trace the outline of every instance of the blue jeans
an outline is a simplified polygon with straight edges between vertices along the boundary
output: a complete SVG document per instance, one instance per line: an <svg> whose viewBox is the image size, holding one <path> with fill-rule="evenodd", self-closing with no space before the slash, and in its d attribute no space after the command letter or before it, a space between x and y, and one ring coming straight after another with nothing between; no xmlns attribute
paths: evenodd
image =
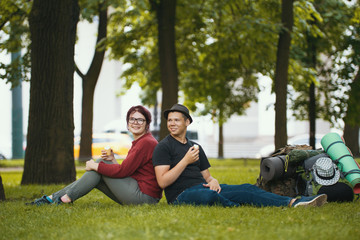
<svg viewBox="0 0 360 240"><path fill-rule="evenodd" d="M187 189L180 194L174 202L174 204L210 205L221 205L225 207L228 206L232 206L251 205L259 207L268 206L274 206L278 207L283 206L288 206L292 198L286 196L282 196L272 193L266 191L261 189L254 185L248 184L237 185L233 185L221 184L221 192L219 193L208 188L200 184Z"/></svg>

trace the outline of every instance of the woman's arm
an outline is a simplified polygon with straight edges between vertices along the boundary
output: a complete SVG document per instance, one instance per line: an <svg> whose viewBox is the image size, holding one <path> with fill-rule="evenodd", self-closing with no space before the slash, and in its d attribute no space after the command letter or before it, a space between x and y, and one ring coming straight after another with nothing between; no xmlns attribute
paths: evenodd
<svg viewBox="0 0 360 240"><path fill-rule="evenodd" d="M92 159L86 162L85 170L88 171L93 171L91 170L96 171L98 170L99 163L97 163L93 160Z"/></svg>
<svg viewBox="0 0 360 240"><path fill-rule="evenodd" d="M106 150L101 150L102 155L101 156L102 159L107 161L111 161L114 164L118 164L118 163L115 158L112 149L110 149L111 153L112 154L108 155L107 154ZM90 160L86 162L85 170L89 171L93 170L94 171L98 171L98 169L99 163L97 163L93 160Z"/></svg>

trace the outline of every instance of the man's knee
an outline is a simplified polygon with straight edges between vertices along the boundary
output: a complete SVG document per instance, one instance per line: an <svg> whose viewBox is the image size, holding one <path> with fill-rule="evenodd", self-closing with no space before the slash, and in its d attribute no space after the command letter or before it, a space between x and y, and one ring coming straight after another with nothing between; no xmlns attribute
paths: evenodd
<svg viewBox="0 0 360 240"><path fill-rule="evenodd" d="M220 195L215 191L208 189L204 190L199 191L199 195L197 200L200 205L213 205L217 203L219 203L220 197Z"/></svg>

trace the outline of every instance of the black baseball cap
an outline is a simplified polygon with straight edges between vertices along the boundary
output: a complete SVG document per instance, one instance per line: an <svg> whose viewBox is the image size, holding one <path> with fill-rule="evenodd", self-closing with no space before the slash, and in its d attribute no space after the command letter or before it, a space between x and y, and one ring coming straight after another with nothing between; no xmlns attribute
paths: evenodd
<svg viewBox="0 0 360 240"><path fill-rule="evenodd" d="M164 116L167 121L168 115L171 112L180 112L184 114L190 121L191 124L193 121L189 113L189 112L188 108L183 105L179 104L175 104L171 107L172 108L164 111Z"/></svg>

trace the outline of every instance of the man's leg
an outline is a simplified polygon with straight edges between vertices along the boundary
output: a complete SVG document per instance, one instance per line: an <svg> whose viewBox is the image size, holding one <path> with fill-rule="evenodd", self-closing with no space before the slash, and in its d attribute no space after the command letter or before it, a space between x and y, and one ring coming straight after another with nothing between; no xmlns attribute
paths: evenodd
<svg viewBox="0 0 360 240"><path fill-rule="evenodd" d="M217 205L230 206L239 206L239 204L235 202L233 202L225 198L220 194L219 194L215 191L211 190L208 188L201 185L197 185L195 186L187 189L178 196L174 203L175 204L181 204L202 205L210 205L208 206L219 204Z"/></svg>
<svg viewBox="0 0 360 240"><path fill-rule="evenodd" d="M222 189L220 193L224 198L228 199L233 202L235 202L241 205L253 205L258 207L267 206L278 206L276 207L284 206L288 206L292 198L285 196L281 196L261 189L254 185L249 184L235 185L231 185L221 184Z"/></svg>

